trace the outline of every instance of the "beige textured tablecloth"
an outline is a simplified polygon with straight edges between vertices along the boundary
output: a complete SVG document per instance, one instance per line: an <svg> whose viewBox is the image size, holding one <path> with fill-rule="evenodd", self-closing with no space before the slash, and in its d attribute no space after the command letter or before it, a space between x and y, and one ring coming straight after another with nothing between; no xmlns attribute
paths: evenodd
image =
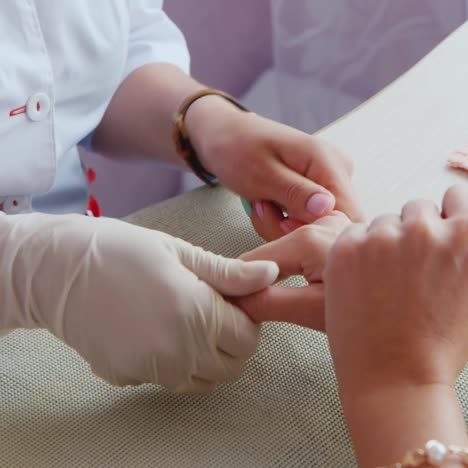
<svg viewBox="0 0 468 468"><path fill-rule="evenodd" d="M93 377L85 363L73 352L44 332L16 332L0 340L0 467L219 467L354 467L355 463L342 417L326 339L314 332L290 326L277 324L265 326L260 348L241 381L206 396L176 396L152 385L130 389L115 389ZM407 198L422 197L438 200L452 182L465 182L465 177L446 168L446 158L450 151L468 141L468 26L464 26L413 70L361 108L324 131L322 135L350 152L356 163L356 184L369 217L390 210L398 210ZM129 218L130 222L165 231L226 256L236 256L259 243L237 198L223 189L202 189L142 211ZM468 414L468 378L465 374L458 387L464 410Z"/></svg>

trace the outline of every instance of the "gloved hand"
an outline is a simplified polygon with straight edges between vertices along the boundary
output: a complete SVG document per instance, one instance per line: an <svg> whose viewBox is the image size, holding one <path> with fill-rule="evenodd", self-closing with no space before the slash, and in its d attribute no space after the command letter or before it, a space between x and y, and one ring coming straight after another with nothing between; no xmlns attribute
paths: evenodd
<svg viewBox="0 0 468 468"><path fill-rule="evenodd" d="M0 215L0 295L2 302L0 313L0 329L27 328L45 328L76 350L91 366L94 373L115 385L157 383L175 391L208 391L219 383L232 380L240 375L244 362L255 352L259 329L240 309L224 300L221 294L232 296L246 295L261 290L274 282L278 275L278 267L272 262L247 262L222 258L168 235L109 219L94 219L78 215L56 216L40 214L11 216Z"/></svg>

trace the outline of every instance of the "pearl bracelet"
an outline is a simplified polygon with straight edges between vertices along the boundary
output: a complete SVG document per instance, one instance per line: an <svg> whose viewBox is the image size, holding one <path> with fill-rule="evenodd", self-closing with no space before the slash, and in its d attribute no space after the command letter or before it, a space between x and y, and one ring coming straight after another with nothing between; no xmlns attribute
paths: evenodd
<svg viewBox="0 0 468 468"><path fill-rule="evenodd" d="M447 446L440 442L435 440L431 440L426 443L425 448L412 451L407 454L402 462L393 464L387 467L378 467L381 468L406 468L428 466L443 466L444 463L449 461L461 463L463 466L468 467L468 448L463 448L455 446Z"/></svg>

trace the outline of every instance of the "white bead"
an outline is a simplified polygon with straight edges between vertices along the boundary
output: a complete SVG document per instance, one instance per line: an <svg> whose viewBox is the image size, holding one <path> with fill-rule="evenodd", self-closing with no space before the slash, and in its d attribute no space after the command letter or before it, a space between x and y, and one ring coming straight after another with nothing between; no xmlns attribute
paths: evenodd
<svg viewBox="0 0 468 468"><path fill-rule="evenodd" d="M446 456L448 451L446 446L440 442L433 440L427 442L425 449L428 456L428 461L433 464L438 464L444 460Z"/></svg>

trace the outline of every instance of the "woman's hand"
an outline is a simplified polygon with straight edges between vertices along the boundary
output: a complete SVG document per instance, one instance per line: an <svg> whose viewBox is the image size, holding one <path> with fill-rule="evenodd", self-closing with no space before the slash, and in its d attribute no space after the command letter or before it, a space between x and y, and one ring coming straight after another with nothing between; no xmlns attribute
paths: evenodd
<svg viewBox="0 0 468 468"><path fill-rule="evenodd" d="M446 443L463 445L467 443L464 424L453 387L468 358L468 193L467 187L454 187L446 193L441 214L433 203L424 201L409 202L400 215L389 215L378 218L368 227L361 225L352 226L340 237L329 256L324 276L326 305L326 328L334 361L345 413L363 466L371 466L402 460L405 451L422 446L430 439L439 439Z"/></svg>
<svg viewBox="0 0 468 468"><path fill-rule="evenodd" d="M233 296L250 294L263 289L275 281L279 270L273 262L246 262L222 258L168 235L105 218L94 219L83 216L53 216L38 214L29 214L24 216L0 216L0 270L4 275L0 288L2 307L0 311L0 329L44 327L77 351L89 363L96 374L115 385L157 383L175 391L208 391L218 384L238 378L245 362L255 351L259 328L238 308L224 300L221 294Z"/></svg>
<svg viewBox="0 0 468 468"><path fill-rule="evenodd" d="M323 272L328 254L339 235L351 224L347 216L339 212L334 212L329 216L319 219L315 223L301 227L292 233L245 254L241 258L248 261L259 260L267 260L275 262L280 268L280 280L293 275L303 275L310 285L302 288L295 288L275 286L270 287L260 292L244 298L240 298L235 301L256 323L267 321L279 321L292 323L323 331L324 327L324 289L322 281Z"/></svg>
<svg viewBox="0 0 468 468"><path fill-rule="evenodd" d="M241 111L219 96L207 96L196 101L187 112L185 121L190 139L205 169L216 175L225 186L250 201L253 206L252 221L258 233L267 240L277 239L305 223L310 223L337 210L344 211L354 222L363 218L351 184L352 166L348 157L331 145L320 139L251 113ZM174 66L166 64L148 64L131 73L117 90L93 139L93 145L96 150L113 158L136 158L163 159L170 162L182 163L173 141L173 117L184 99L201 90L203 86ZM288 213L289 219L285 220L280 207Z"/></svg>
<svg viewBox="0 0 468 468"><path fill-rule="evenodd" d="M331 347L337 360L337 370L343 383L348 388L356 384L360 387L387 384L402 380L417 385L432 383L452 385L465 364L468 352L468 189L456 187L448 191L443 204L443 217L432 202L420 201L409 202L400 215L389 215L378 218L368 227L361 225L352 226L339 238L330 255L325 274L327 309L327 326Z"/></svg>
<svg viewBox="0 0 468 468"><path fill-rule="evenodd" d="M276 239L306 223L311 223L335 210L344 211L353 221L362 220L362 213L351 184L352 164L348 157L333 146L320 139L252 113L246 113L238 110L218 96L208 96L194 103L188 112L186 122L190 137L205 168L219 178L223 185L249 200L253 204L252 221L258 233L267 240ZM288 213L289 219L285 220L279 206Z"/></svg>

